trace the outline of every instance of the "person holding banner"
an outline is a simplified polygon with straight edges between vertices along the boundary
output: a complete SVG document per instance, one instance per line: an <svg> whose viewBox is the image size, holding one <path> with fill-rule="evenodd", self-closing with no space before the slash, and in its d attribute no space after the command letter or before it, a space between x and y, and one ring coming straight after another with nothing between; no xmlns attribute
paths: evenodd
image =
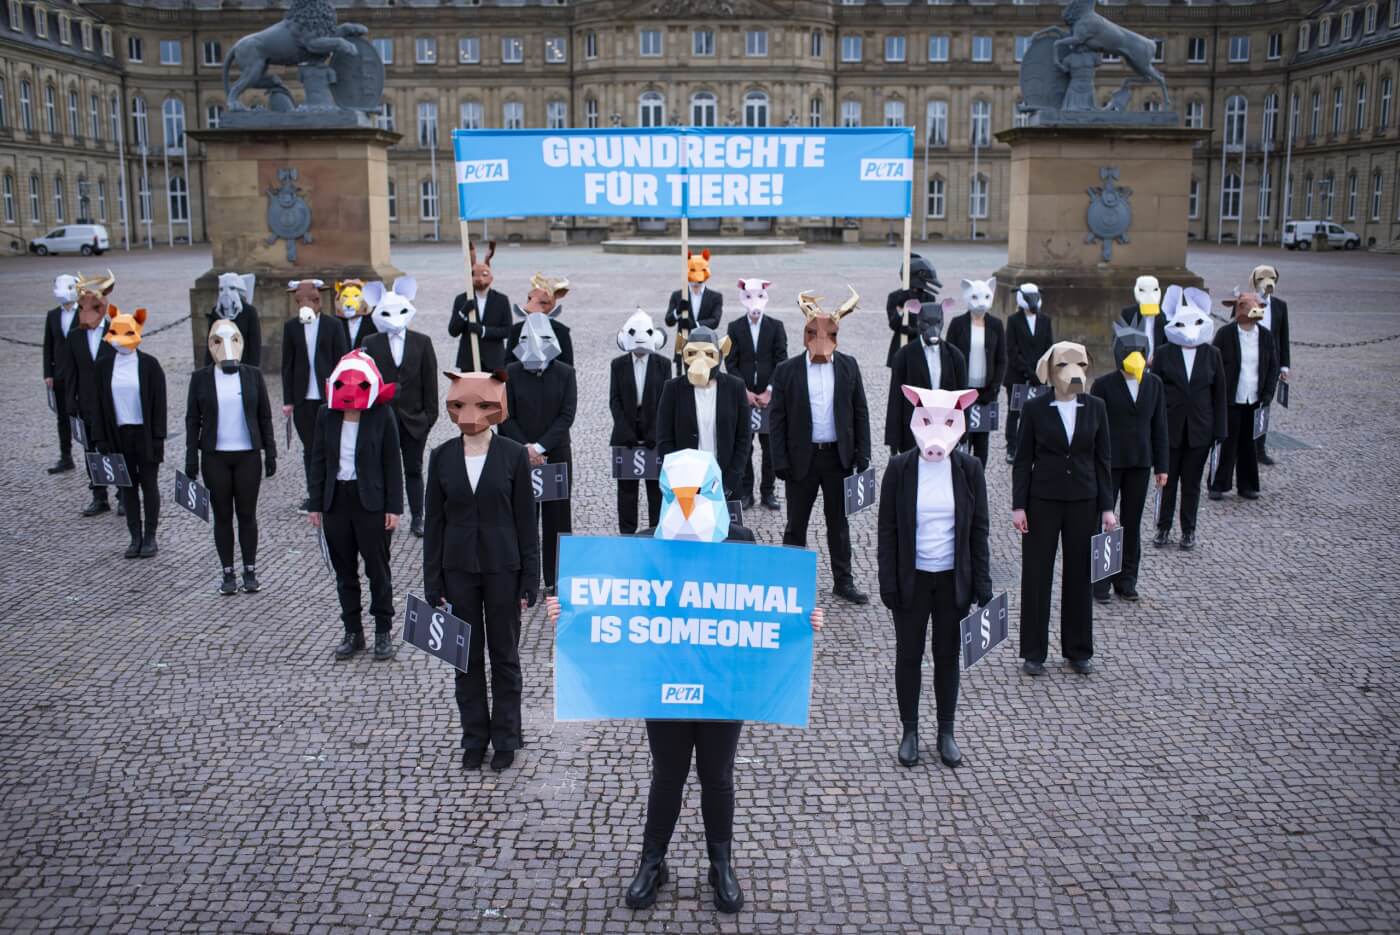
<svg viewBox="0 0 1400 935"><path fill-rule="evenodd" d="M1040 385L1035 376L1035 365L1054 342L1052 320L1048 312L1042 311L1042 298L1038 285L1024 282L1015 292L1017 311L1011 314L1006 324L1007 366L1003 382L1009 399L1016 384ZM1014 462L1017 444L1020 413L1008 407L1005 435L1007 449L1006 458L1008 463Z"/></svg>
<svg viewBox="0 0 1400 935"><path fill-rule="evenodd" d="M448 371L447 413L462 434L438 446L430 456L427 475L424 550L424 591L426 603L434 607L449 605L453 614L471 625L467 672L455 672L455 695L462 727L463 769L480 769L488 742L493 749L492 768L499 771L512 766L515 751L523 746L521 708L522 679L518 650L521 608L535 605L539 576L539 545L529 457L524 446L489 429L507 419L508 405L504 373L466 374ZM492 698L488 700L485 672L486 654L490 654Z"/></svg>
<svg viewBox="0 0 1400 935"><path fill-rule="evenodd" d="M52 475L76 469L72 454L72 435L68 402L68 388L71 360L66 351L68 335L73 329L77 316L77 277L67 274L61 274L54 279L53 294L60 304L46 312L42 359L43 376L56 415L60 449L60 458L47 472Z"/></svg>
<svg viewBox="0 0 1400 935"><path fill-rule="evenodd" d="M1277 350L1272 333L1262 323L1264 304L1258 293L1245 292L1223 302L1235 318L1217 331L1212 343L1220 353L1226 377L1227 421L1227 437L1222 446L1218 465L1209 490L1210 500L1219 500L1234 486L1237 474L1240 497L1247 500L1258 500L1260 490L1258 452L1254 437L1255 415L1260 409L1270 405L1276 390L1280 370Z"/></svg>
<svg viewBox="0 0 1400 935"><path fill-rule="evenodd" d="M888 296L886 309L888 323L892 332L885 365L891 368L899 350L921 336L923 332L916 320L911 302L918 302L920 306L938 304L938 290L942 288L933 265L920 255L910 254L910 288L893 290ZM892 379L892 386L898 385Z"/></svg>
<svg viewBox="0 0 1400 935"><path fill-rule="evenodd" d="M664 456L679 450L697 449L713 454L720 466L725 499L734 499L741 488L744 464L751 459L750 410L746 400L745 382L738 377L720 372L720 363L731 348L728 336L722 339L709 327L697 327L690 332L682 350L685 376L672 378L664 386L657 417L658 453Z"/></svg>
<svg viewBox="0 0 1400 935"><path fill-rule="evenodd" d="M706 248L699 256L687 253L687 287L684 298L680 289L671 293L664 319L667 326L676 328L676 344L677 352L674 357L677 377L684 373L681 350L690 331L697 327L704 327L717 332L723 314L721 293L708 289L706 284L711 275L709 262L711 254Z"/></svg>
<svg viewBox="0 0 1400 935"><path fill-rule="evenodd" d="M185 419L186 449L184 474L192 480L199 478L201 454L212 514L215 545L223 573L218 593L229 597L241 589L235 577L233 555L235 513L243 565L241 591L255 594L261 587L256 575L258 532L256 508L263 472L270 478L276 473L277 439L272 424L269 398L261 370L242 363L243 338L232 320L222 319L211 326L206 344L213 363L191 373Z"/></svg>
<svg viewBox="0 0 1400 935"><path fill-rule="evenodd" d="M100 392L96 374L96 364L102 359L115 353L112 346L105 339L108 323L109 296L115 285L115 279L109 269L105 277L91 277L80 274L75 285L77 296L76 327L71 327L65 339L64 356L69 365L69 378L67 382L68 411L79 419L87 440L87 450L95 450L94 443L99 434L100 412ZM107 486L95 483L90 477L91 502L80 512L82 516L89 517L110 511Z"/></svg>
<svg viewBox="0 0 1400 935"><path fill-rule="evenodd" d="M455 296L448 324L448 335L458 338L456 369L460 372L490 372L507 367L506 341L511 332L511 303L506 295L492 288L494 280L490 264L496 250L496 241L489 241L484 261L478 262L475 244L469 243L472 291ZM477 361L473 355L473 335L477 338L481 361Z"/></svg>
<svg viewBox="0 0 1400 935"><path fill-rule="evenodd" d="M918 339L907 344L895 354L890 374L891 384L886 413L885 442L893 455L914 449L916 444L911 428L912 405L902 388L907 385L917 388L951 390L967 387L966 361L960 351L942 339L945 306L951 305L952 299L944 303L931 302L923 305L912 321L918 332Z"/></svg>
<svg viewBox="0 0 1400 935"><path fill-rule="evenodd" d="M992 600L989 541L989 517L983 470L976 458L955 449L966 427L962 409L977 398L976 390L952 391L905 385L899 388L913 408L909 423L916 447L892 458L882 480L878 529L878 567L882 603L892 611L896 632L896 691L903 733L896 757L908 768L919 763L918 721L923 655L931 619L939 757L946 766L958 767L963 759L953 734L960 675L961 622L973 601L984 606Z"/></svg>
<svg viewBox="0 0 1400 935"><path fill-rule="evenodd" d="M337 319L326 319L321 316L323 281L318 279L290 280L288 288L298 309L297 316L286 321L283 327L281 366L283 418L291 417L303 449L304 467L309 486L311 468L311 451L318 414L323 405L324 392L333 370L351 349L346 328ZM317 510L315 499L309 492L299 511L307 513Z"/></svg>
<svg viewBox="0 0 1400 935"><path fill-rule="evenodd" d="M967 362L969 386L979 390L977 405L995 407L1007 366L1007 350L1004 325L995 315L989 314L996 287L995 277L985 281L963 279L960 284L968 311L952 318L945 339L962 353ZM974 455L986 467L990 431L968 433L967 441Z"/></svg>
<svg viewBox="0 0 1400 935"><path fill-rule="evenodd" d="M617 334L617 345L624 353L611 361L609 404L613 422L609 445L616 447L655 449L657 445L657 416L661 397L671 372L670 364L659 351L665 349L666 333L655 326L650 316L639 307ZM620 478L617 482L617 513L620 534L633 535L638 529L638 488L642 482ZM657 480L645 480L649 525L655 526L659 515L661 496Z"/></svg>
<svg viewBox="0 0 1400 935"><path fill-rule="evenodd" d="M727 330L730 347L725 359L726 371L745 380L747 400L751 409L766 409L772 401L772 372L787 358L787 340L784 327L780 321L765 314L770 282L762 279L740 279L740 300L746 310L745 316L730 323ZM757 432L761 453L760 498L765 508L777 511L780 507L775 494L775 479L768 432ZM742 487L741 506L745 511L754 505L754 472L751 455L745 460Z"/></svg>

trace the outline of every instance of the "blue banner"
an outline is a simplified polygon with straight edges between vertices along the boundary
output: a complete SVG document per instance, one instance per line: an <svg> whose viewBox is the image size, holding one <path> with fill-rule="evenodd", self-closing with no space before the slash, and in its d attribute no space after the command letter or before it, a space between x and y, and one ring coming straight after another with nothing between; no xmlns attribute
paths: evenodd
<svg viewBox="0 0 1400 935"><path fill-rule="evenodd" d="M467 220L516 216L744 217L821 216L904 218L910 214L913 176L913 130L909 128L661 128L580 130L453 130L460 218Z"/></svg>
<svg viewBox="0 0 1400 935"><path fill-rule="evenodd" d="M645 538L565 536L560 540L558 590L561 611L555 635L555 715L558 720L632 719L752 720L803 727L807 726L813 649L810 616L815 600L816 555L807 550L742 543L706 543Z"/></svg>

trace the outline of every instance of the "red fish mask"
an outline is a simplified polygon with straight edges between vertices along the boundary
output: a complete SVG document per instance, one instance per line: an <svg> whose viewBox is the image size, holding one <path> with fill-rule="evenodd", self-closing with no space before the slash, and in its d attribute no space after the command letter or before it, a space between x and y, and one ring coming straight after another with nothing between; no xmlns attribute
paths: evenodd
<svg viewBox="0 0 1400 935"><path fill-rule="evenodd" d="M380 402L386 402L392 399L397 388L396 384L385 383L379 370L372 357L361 350L353 350L340 359L328 380L327 393L330 408L338 410L365 410Z"/></svg>

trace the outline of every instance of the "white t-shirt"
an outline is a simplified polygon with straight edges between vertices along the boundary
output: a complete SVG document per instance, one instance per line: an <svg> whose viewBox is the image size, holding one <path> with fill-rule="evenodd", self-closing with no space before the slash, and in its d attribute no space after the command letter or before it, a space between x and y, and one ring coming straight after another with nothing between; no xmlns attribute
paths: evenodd
<svg viewBox="0 0 1400 935"><path fill-rule="evenodd" d="M1241 354L1240 374L1237 386L1234 402L1241 405L1256 403L1259 399L1259 367L1260 363L1259 340L1259 330L1257 326L1249 329L1241 328L1237 329Z"/></svg>
<svg viewBox="0 0 1400 935"><path fill-rule="evenodd" d="M716 454L716 421L717 383L707 387L694 389L694 393L700 450Z"/></svg>
<svg viewBox="0 0 1400 935"><path fill-rule="evenodd" d="M464 455L465 464L470 486L474 493L477 488L484 466L487 456L485 453L480 455Z"/></svg>
<svg viewBox="0 0 1400 935"><path fill-rule="evenodd" d="M216 366L213 370L217 401L216 451L249 451L253 446L244 408L241 380L239 373L226 373Z"/></svg>
<svg viewBox="0 0 1400 935"><path fill-rule="evenodd" d="M812 426L812 442L816 444L836 442L837 438L836 427L834 419L834 363L830 361L823 363L814 363L809 352L807 356L807 375L810 413Z"/></svg>
<svg viewBox="0 0 1400 935"><path fill-rule="evenodd" d="M1125 381L1131 397L1135 403L1138 398L1140 385L1138 380L1130 377L1124 377Z"/></svg>
<svg viewBox="0 0 1400 935"><path fill-rule="evenodd" d="M101 326L87 330L86 335L89 352L92 360L96 360L100 348L103 342L105 331L104 327Z"/></svg>
<svg viewBox="0 0 1400 935"><path fill-rule="evenodd" d="M929 461L918 457L917 523L915 569L926 572L939 572L953 569L955 560L955 508L951 472L951 460Z"/></svg>
<svg viewBox="0 0 1400 935"><path fill-rule="evenodd" d="M1028 312L1026 312L1024 316L1027 324L1029 333L1034 336L1036 328L1037 314Z"/></svg>
<svg viewBox="0 0 1400 935"><path fill-rule="evenodd" d="M941 381L941 357L939 345L924 344L924 354L930 377L929 389L939 389Z"/></svg>
<svg viewBox="0 0 1400 935"><path fill-rule="evenodd" d="M970 352L968 358L968 376L970 387L975 388L985 388L987 377L987 369L985 347L985 340L986 328L985 324L979 327L974 321L969 323L970 333Z"/></svg>
<svg viewBox="0 0 1400 935"><path fill-rule="evenodd" d="M342 425L340 440L337 472L335 477L339 481L349 481L357 479L355 456L359 425L358 421L345 420Z"/></svg>
<svg viewBox="0 0 1400 935"><path fill-rule="evenodd" d="M60 320L61 332L65 338L70 331L76 315L76 305L61 305Z"/></svg>
<svg viewBox="0 0 1400 935"><path fill-rule="evenodd" d="M1193 347L1182 349L1184 366L1188 384L1191 378L1197 349Z"/></svg>
<svg viewBox="0 0 1400 935"><path fill-rule="evenodd" d="M402 365L406 340L406 336L405 332L401 331L396 333L391 332L388 336L388 341L390 348L392 357L397 367Z"/></svg>
<svg viewBox="0 0 1400 935"><path fill-rule="evenodd" d="M119 351L115 355L111 391L118 426L143 424L143 415L140 394L139 369L138 355L135 351L124 353Z"/></svg>
<svg viewBox="0 0 1400 935"><path fill-rule="evenodd" d="M1065 430L1067 440L1072 441L1075 432L1078 404L1077 400L1062 401L1053 399L1052 404L1058 411Z"/></svg>
<svg viewBox="0 0 1400 935"><path fill-rule="evenodd" d="M645 388L645 381L648 363L648 355L644 354L640 355L633 353L632 358L632 365L635 391L638 407L642 406Z"/></svg>
<svg viewBox="0 0 1400 935"><path fill-rule="evenodd" d="M308 386L306 394L306 400L321 400L321 394L316 373L315 360L315 354L320 320L320 316L316 315L311 322L303 325L307 349L308 367Z"/></svg>

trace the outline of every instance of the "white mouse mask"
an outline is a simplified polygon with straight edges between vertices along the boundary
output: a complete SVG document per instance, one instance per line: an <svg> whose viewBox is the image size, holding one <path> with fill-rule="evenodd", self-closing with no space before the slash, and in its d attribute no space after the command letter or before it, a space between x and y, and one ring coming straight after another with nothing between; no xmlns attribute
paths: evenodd
<svg viewBox="0 0 1400 935"><path fill-rule="evenodd" d="M768 289L772 282L759 279L742 279L737 282L740 290L740 302L752 317L756 317L764 311L768 302Z"/></svg>
<svg viewBox="0 0 1400 935"><path fill-rule="evenodd" d="M373 309L371 314L378 330L391 334L403 334L416 314L416 309L412 302L417 290L416 280L406 276L395 280L392 291L388 291L382 282L372 282L364 287L363 298Z"/></svg>
<svg viewBox="0 0 1400 935"><path fill-rule="evenodd" d="M997 280L993 277L984 281L963 279L961 285L964 300L970 310L976 315L985 314L992 306Z"/></svg>
<svg viewBox="0 0 1400 935"><path fill-rule="evenodd" d="M1159 281L1155 276L1144 275L1137 278L1134 288L1134 295L1138 304L1140 314L1147 318L1161 313L1161 291Z"/></svg>
<svg viewBox="0 0 1400 935"><path fill-rule="evenodd" d="M1214 325L1210 312L1211 304L1210 296L1202 290L1191 287L1184 289L1176 285L1170 285L1166 292L1163 311L1167 318L1165 332L1169 342L1185 347L1195 347L1209 343L1213 337Z"/></svg>
<svg viewBox="0 0 1400 935"><path fill-rule="evenodd" d="M55 278L53 286L53 296L63 305L75 305L78 299L77 288L78 278L68 274L61 274Z"/></svg>
<svg viewBox="0 0 1400 935"><path fill-rule="evenodd" d="M641 355L660 350L665 346L666 338L664 330L657 328L652 318L639 307L626 321L616 338L619 349Z"/></svg>

